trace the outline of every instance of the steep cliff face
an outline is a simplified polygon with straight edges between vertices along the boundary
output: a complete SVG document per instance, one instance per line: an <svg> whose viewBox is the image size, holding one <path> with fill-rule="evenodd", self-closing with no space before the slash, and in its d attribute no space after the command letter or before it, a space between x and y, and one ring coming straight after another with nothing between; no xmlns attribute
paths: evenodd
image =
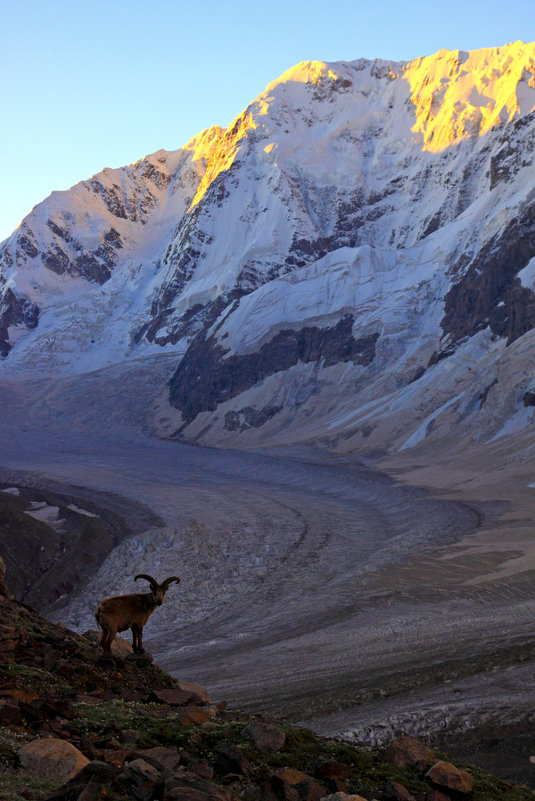
<svg viewBox="0 0 535 801"><path fill-rule="evenodd" d="M530 422L522 400L533 388L526 370L511 386L512 361L530 339L535 322L535 263L533 147L535 143L535 45L517 44L469 52L445 51L407 63L372 61L300 63L272 83L226 130L211 128L174 153L159 152L127 168L106 171L39 204L0 250L3 302L0 308L0 337L5 371L36 369L82 371L144 355L176 352L177 366L170 383L170 403L179 411L181 435L210 444L246 444L305 437L362 448L407 447L457 423L473 428L481 438L496 436L513 416L517 427Z"/></svg>

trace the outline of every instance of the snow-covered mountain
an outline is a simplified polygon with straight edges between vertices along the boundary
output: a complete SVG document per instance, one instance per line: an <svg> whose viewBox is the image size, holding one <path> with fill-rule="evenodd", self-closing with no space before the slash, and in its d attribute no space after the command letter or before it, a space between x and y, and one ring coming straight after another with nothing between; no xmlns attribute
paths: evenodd
<svg viewBox="0 0 535 801"><path fill-rule="evenodd" d="M145 356L177 354L167 402L159 407L160 430L208 444L247 446L304 440L359 450L403 450L454 431L485 441L524 429L531 422L535 400L535 167L535 45L518 42L504 47L467 52L445 50L410 62L368 61L299 64L276 80L225 130L214 126L175 152L160 151L126 168L108 169L65 192L56 192L34 208L0 250L0 346L3 373L16 377L34 371L80 373Z"/></svg>

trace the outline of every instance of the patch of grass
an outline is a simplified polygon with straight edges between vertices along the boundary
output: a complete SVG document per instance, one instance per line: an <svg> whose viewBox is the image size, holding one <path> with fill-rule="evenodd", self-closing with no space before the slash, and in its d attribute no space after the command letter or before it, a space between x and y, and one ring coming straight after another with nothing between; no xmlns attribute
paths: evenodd
<svg viewBox="0 0 535 801"><path fill-rule="evenodd" d="M535 792L523 785L515 785L491 776L473 765L463 766L457 765L472 774L474 779L473 801L528 801L532 801L535 797Z"/></svg>
<svg viewBox="0 0 535 801"><path fill-rule="evenodd" d="M30 733L22 734L11 730L5 727L0 727L0 775L1 773L1 765L14 765L16 760L16 755L20 748L27 742L34 738L34 734Z"/></svg>
<svg viewBox="0 0 535 801"><path fill-rule="evenodd" d="M47 694L57 693L64 686L64 682L50 671L45 669L16 663L11 663L6 671L3 671L5 678L13 682L15 679L16 685L19 689L30 690L42 694Z"/></svg>
<svg viewBox="0 0 535 801"><path fill-rule="evenodd" d="M78 708L80 718L71 722L71 727L83 734L104 734L109 724L114 724L122 730L127 729L135 729L141 734L138 743L138 748L149 748L157 745L172 746L179 748L189 747L190 738L196 727L183 725L175 718L167 716L162 716L162 707L157 704L145 704L138 702L127 702L119 700L106 701L96 706L79 703Z"/></svg>
<svg viewBox="0 0 535 801"><path fill-rule="evenodd" d="M45 629L37 623L33 621L29 621L24 625L22 627L24 631L25 629L28 639L33 640L43 641L46 639L47 633Z"/></svg>
<svg viewBox="0 0 535 801"><path fill-rule="evenodd" d="M13 770L0 770L0 798L4 801L26 801L25 797L21 794L28 789L31 793L33 798L44 798L64 783L30 776L25 772L20 772Z"/></svg>

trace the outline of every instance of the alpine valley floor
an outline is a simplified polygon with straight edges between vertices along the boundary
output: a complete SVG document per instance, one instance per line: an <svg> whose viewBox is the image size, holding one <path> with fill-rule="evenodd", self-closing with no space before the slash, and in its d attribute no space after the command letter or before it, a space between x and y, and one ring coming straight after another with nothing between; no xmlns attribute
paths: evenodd
<svg viewBox="0 0 535 801"><path fill-rule="evenodd" d="M267 453L202 448L154 437L152 399L163 391L171 364L164 358L104 369L84 376L46 380L6 379L2 386L0 481L4 491L26 486L61 490L78 508L94 492L92 511L112 501L131 529L79 589L45 612L79 630L94 628L93 611L99 597L137 589L132 577L138 572L181 576L147 626L144 643L164 669L182 678L203 682L213 695L245 710L263 711L312 726L316 731L381 742L398 729L444 741L497 724L507 730L515 752L509 759L503 742L495 751L503 775L535 784L535 766L528 761L535 747L525 735L515 740L514 731L533 727L535 692L532 677L535 660L533 506L529 458L516 459L513 446L469 447L452 441L427 454L423 445L365 467L353 456L302 445ZM160 523L144 530L139 526L140 506L146 507ZM62 519L48 521L61 532Z"/></svg>

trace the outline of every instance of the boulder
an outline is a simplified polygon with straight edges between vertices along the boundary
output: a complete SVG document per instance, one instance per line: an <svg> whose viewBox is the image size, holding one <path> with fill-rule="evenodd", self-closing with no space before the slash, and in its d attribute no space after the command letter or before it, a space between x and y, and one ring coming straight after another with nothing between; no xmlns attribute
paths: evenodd
<svg viewBox="0 0 535 801"><path fill-rule="evenodd" d="M190 703L199 705L211 703L207 689L201 685L194 682L180 681L175 682L178 689L191 695Z"/></svg>
<svg viewBox="0 0 535 801"><path fill-rule="evenodd" d="M427 792L425 797L425 801L451 801L451 796L446 794L435 788L432 788Z"/></svg>
<svg viewBox="0 0 535 801"><path fill-rule="evenodd" d="M220 786L189 771L176 771L171 774L166 774L165 779L163 797L163 801L206 801L237 801L237 798L228 790Z"/></svg>
<svg viewBox="0 0 535 801"><path fill-rule="evenodd" d="M436 759L430 748L420 741L408 735L403 735L392 742L385 752L384 757L387 761L402 769L410 767L415 767L420 770L424 770Z"/></svg>
<svg viewBox="0 0 535 801"><path fill-rule="evenodd" d="M0 725L9 727L12 726L22 726L24 723L24 719L22 715L18 703L8 701L1 706L0 707Z"/></svg>
<svg viewBox="0 0 535 801"><path fill-rule="evenodd" d="M140 732L136 729L125 729L120 732L120 738L123 743L130 745L136 745L140 738Z"/></svg>
<svg viewBox="0 0 535 801"><path fill-rule="evenodd" d="M272 751L277 751L281 749L285 743L286 737L283 731L273 724L253 720L247 724L241 732L243 736L252 741L258 750L265 753Z"/></svg>
<svg viewBox="0 0 535 801"><path fill-rule="evenodd" d="M119 773L119 768L99 761L92 761L87 765L72 779L51 795L47 797L48 801L108 801L110 794L109 786L114 777Z"/></svg>
<svg viewBox="0 0 535 801"><path fill-rule="evenodd" d="M179 722L184 725L196 725L201 724L210 720L209 714L197 706L189 706L177 711L176 717Z"/></svg>
<svg viewBox="0 0 535 801"><path fill-rule="evenodd" d="M129 641L122 637L117 635L112 642L111 649L113 656L122 660L128 655L133 653L132 647ZM88 640L99 650L101 650L100 642L102 634L101 632L94 630L88 630L81 635Z"/></svg>
<svg viewBox="0 0 535 801"><path fill-rule="evenodd" d="M196 774L196 775L205 779L211 780L214 775L214 767L205 759L192 757L186 762L187 770L192 773Z"/></svg>
<svg viewBox="0 0 535 801"><path fill-rule="evenodd" d="M129 748L123 747L125 748L114 748L104 749L101 754L101 757L103 761L115 767L122 768L127 760L132 759L132 753Z"/></svg>
<svg viewBox="0 0 535 801"><path fill-rule="evenodd" d="M131 652L124 655L124 660L125 664L133 665L139 668L149 667L153 663L153 658L151 654L147 652L141 653L135 653ZM116 655L113 649L113 643L112 646L112 653Z"/></svg>
<svg viewBox="0 0 535 801"><path fill-rule="evenodd" d="M288 768L284 768L271 776L270 781L271 786L277 795L288 801L319 801L327 795L326 791L308 775L298 770Z"/></svg>
<svg viewBox="0 0 535 801"><path fill-rule="evenodd" d="M368 800L357 794L349 794L340 791L333 794L330 794L324 797L323 801L366 801Z"/></svg>
<svg viewBox="0 0 535 801"><path fill-rule="evenodd" d="M416 801L413 795L408 790L406 787L398 782L390 781L385 785L384 792L385 798L389 801Z"/></svg>
<svg viewBox="0 0 535 801"><path fill-rule="evenodd" d="M113 788L126 795L131 796L139 801L150 801L153 797L162 780L160 772L146 761L142 759L136 759L127 765L127 767L113 780Z"/></svg>
<svg viewBox="0 0 535 801"><path fill-rule="evenodd" d="M334 761L328 761L320 764L316 769L316 776L323 779L347 779L350 770L346 764Z"/></svg>
<svg viewBox="0 0 535 801"><path fill-rule="evenodd" d="M135 758L143 759L154 767L159 770L172 770L178 766L180 762L180 755L177 749L170 747L158 746L147 749L137 750L133 753Z"/></svg>
<svg viewBox="0 0 535 801"><path fill-rule="evenodd" d="M154 703L167 704L173 706L186 706L190 704L197 704L203 702L199 700L199 696L192 692L185 691L177 687L173 688L166 688L153 690L147 697L148 703Z"/></svg>
<svg viewBox="0 0 535 801"><path fill-rule="evenodd" d="M216 765L219 772L225 774L231 774L246 775L250 772L251 766L249 761L239 747L229 742L222 742L217 749L217 760Z"/></svg>
<svg viewBox="0 0 535 801"><path fill-rule="evenodd" d="M348 766L342 763L334 761L329 761L321 763L317 768L315 773L317 777L331 783L337 791L343 791L345 788L345 782L349 775L349 770Z"/></svg>
<svg viewBox="0 0 535 801"><path fill-rule="evenodd" d="M45 738L32 741L23 746L18 752L18 758L22 769L36 776L47 779L55 779L63 782L67 782L79 773L85 766L89 764L89 760L74 746L67 741L54 738Z"/></svg>
<svg viewBox="0 0 535 801"><path fill-rule="evenodd" d="M473 777L468 772L458 769L452 764L445 761L437 761L425 775L427 779L440 788L445 788L461 794L470 794L473 788Z"/></svg>
<svg viewBox="0 0 535 801"><path fill-rule="evenodd" d="M1 556L0 559L0 596L6 596L8 595L6 583L5 578L6 571L5 564Z"/></svg>

